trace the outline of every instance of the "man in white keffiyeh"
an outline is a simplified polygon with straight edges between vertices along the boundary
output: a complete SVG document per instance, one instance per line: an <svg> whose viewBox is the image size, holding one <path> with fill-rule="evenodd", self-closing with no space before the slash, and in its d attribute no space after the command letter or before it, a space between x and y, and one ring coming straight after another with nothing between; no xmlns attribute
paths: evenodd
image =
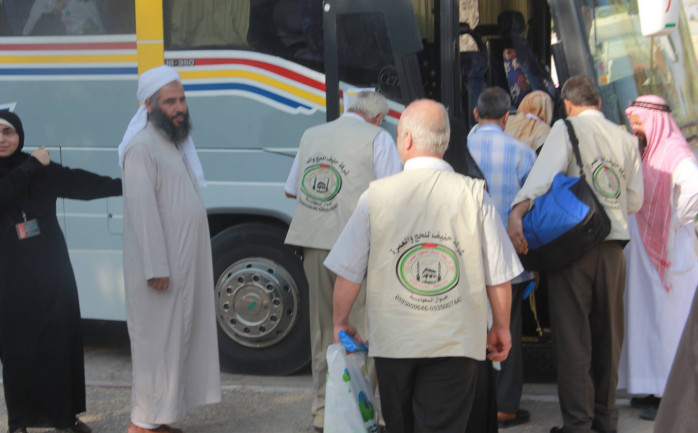
<svg viewBox="0 0 698 433"><path fill-rule="evenodd" d="M220 402L220 379L213 293L212 259L206 210L199 188L205 184L202 169L189 133L190 127L184 90L179 75L170 67L162 66L143 73L139 79L138 97L142 105L131 121L119 149L119 157L123 175L124 209L123 261L128 325L133 361L132 413L128 433L182 433L168 425L181 419L191 407Z"/></svg>

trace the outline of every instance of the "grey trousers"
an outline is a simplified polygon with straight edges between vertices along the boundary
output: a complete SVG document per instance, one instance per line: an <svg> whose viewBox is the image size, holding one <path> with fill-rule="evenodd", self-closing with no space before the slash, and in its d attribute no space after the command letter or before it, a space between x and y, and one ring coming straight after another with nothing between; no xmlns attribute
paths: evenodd
<svg viewBox="0 0 698 433"><path fill-rule="evenodd" d="M590 433L592 427L599 432L611 432L617 430L618 412L615 404L619 362L624 333L623 297L626 268L622 245L617 241L606 241L594 247L575 263L560 271L548 274L550 316L553 335L553 343L557 361L557 380L561 412L566 433Z"/></svg>
<svg viewBox="0 0 698 433"><path fill-rule="evenodd" d="M510 320L510 330L512 341L511 349L507 358L501 365L501 370L496 375L497 410L500 412L514 413L519 409L519 405L522 393L523 381L523 365L521 341L522 331L522 313L523 293L529 282L512 284L512 300Z"/></svg>
<svg viewBox="0 0 698 433"><path fill-rule="evenodd" d="M333 292L336 274L324 267L323 263L329 254L329 250L303 248L304 255L303 264L309 288L309 295L312 375L313 379L314 398L311 410L314 426L324 427L325 388L327 371L326 352L328 347L333 341ZM350 321L357 329L360 335L365 338L367 334L365 314L365 284L351 310ZM367 358L367 367L370 376L375 384L375 368L372 358Z"/></svg>

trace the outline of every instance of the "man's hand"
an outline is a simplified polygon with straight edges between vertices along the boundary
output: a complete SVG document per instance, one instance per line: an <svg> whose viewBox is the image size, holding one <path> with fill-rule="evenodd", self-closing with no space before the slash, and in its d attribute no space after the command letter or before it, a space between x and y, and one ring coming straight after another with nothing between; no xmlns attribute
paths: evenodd
<svg viewBox="0 0 698 433"><path fill-rule="evenodd" d="M167 277L161 277L157 278L152 278L147 280L148 284L148 286L157 291L166 291L169 285L169 278Z"/></svg>
<svg viewBox="0 0 698 433"><path fill-rule="evenodd" d="M502 361L506 359L512 344L510 330L511 299L512 295L512 288L510 282L507 282L492 286L486 286L488 298L491 306L493 322L491 329L487 332L487 358L493 361Z"/></svg>
<svg viewBox="0 0 698 433"><path fill-rule="evenodd" d="M522 254L527 254L528 250L528 245L523 232L522 218L528 210L530 204L530 200L526 200L514 206L509 216L507 227L507 232L517 253Z"/></svg>
<svg viewBox="0 0 698 433"><path fill-rule="evenodd" d="M344 330L345 332L360 344L365 344L365 342L362 338L358 333L354 326L349 323L334 326L333 339L333 343L339 343L340 341L338 336L340 331Z"/></svg>
<svg viewBox="0 0 698 433"><path fill-rule="evenodd" d="M494 327L488 331L487 338L487 347L488 353L487 358L492 361L504 361L507 357L512 345L510 330L507 328L496 328Z"/></svg>
<svg viewBox="0 0 698 433"><path fill-rule="evenodd" d="M32 156L38 160L43 166L48 166L50 162L50 156L49 151L44 147L46 146L41 146L32 152L31 156Z"/></svg>

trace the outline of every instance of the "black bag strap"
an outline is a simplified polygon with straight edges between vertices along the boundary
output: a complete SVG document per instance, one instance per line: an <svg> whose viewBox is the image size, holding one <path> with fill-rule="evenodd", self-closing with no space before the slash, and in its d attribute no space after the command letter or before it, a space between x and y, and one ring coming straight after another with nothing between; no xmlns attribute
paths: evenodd
<svg viewBox="0 0 698 433"><path fill-rule="evenodd" d="M565 124L566 124L570 141L571 141L573 152L575 156L576 162L579 168L580 173L580 177L585 177L579 149L579 142L572 124L568 119L564 119Z"/></svg>

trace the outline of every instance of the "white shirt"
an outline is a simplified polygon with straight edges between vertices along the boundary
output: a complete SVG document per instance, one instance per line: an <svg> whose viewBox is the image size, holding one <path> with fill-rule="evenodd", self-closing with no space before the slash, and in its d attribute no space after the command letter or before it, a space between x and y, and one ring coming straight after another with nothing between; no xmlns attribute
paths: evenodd
<svg viewBox="0 0 698 433"><path fill-rule="evenodd" d="M383 130L374 138L373 151L374 179L378 179L392 175L402 171L402 163L398 154L396 144L391 135L387 131ZM297 153L294 159L293 164L285 185L285 192L293 196L297 196L297 184L299 173L299 159ZM359 119L364 122L367 122L363 117L355 113L347 112L341 116L347 116Z"/></svg>
<svg viewBox="0 0 698 433"><path fill-rule="evenodd" d="M357 283L362 282L367 272L370 241L368 189L360 197L355 210L324 263L326 267L336 274L350 281ZM483 260L486 285L491 286L507 282L523 272L523 268L505 230L504 226L489 195L485 193L483 197ZM408 160L403 169L408 170L424 168L431 168L454 172L453 168L446 162L441 159L432 157L419 157Z"/></svg>

